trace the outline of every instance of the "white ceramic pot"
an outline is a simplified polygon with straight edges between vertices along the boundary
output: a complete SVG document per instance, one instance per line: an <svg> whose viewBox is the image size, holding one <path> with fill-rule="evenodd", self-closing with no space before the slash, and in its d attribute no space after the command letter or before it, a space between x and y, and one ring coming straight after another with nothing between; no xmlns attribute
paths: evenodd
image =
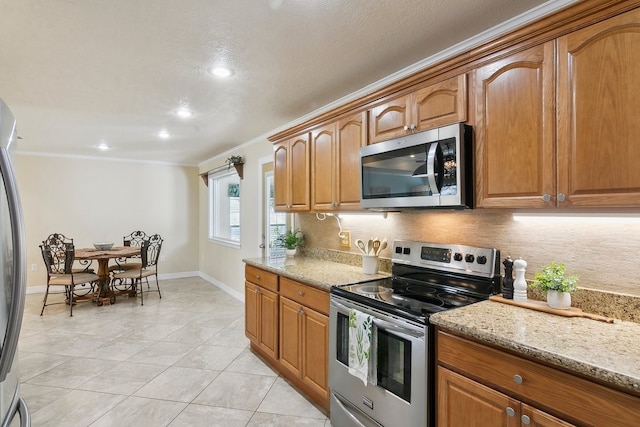
<svg viewBox="0 0 640 427"><path fill-rule="evenodd" d="M547 302L550 308L557 309L569 309L571 306L571 294L568 292L560 292L553 290L549 290L547 293Z"/></svg>
<svg viewBox="0 0 640 427"><path fill-rule="evenodd" d="M293 248L295 249L285 249L285 253L287 257L293 257L295 256L297 252L297 248Z"/></svg>

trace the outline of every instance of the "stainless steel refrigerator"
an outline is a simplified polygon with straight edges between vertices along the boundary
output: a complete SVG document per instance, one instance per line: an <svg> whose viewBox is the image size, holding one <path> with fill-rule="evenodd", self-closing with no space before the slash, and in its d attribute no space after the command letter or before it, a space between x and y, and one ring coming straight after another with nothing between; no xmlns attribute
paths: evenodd
<svg viewBox="0 0 640 427"><path fill-rule="evenodd" d="M17 347L24 309L26 278L26 252L22 211L12 161L12 157L17 139L15 118L5 103L0 98L0 335L0 427L17 425L30 427L30 416L25 402L20 396Z"/></svg>

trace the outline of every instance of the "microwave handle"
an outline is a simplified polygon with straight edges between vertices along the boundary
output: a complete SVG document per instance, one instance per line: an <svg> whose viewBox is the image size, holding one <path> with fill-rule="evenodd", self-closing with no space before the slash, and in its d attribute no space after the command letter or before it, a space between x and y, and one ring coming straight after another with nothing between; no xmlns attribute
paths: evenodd
<svg viewBox="0 0 640 427"><path fill-rule="evenodd" d="M435 169L437 150L439 146L437 142L435 143L431 143L427 154L427 159L426 163L427 167L427 178L429 187L431 190L432 195L436 195L440 193L440 188L438 188L435 177Z"/></svg>

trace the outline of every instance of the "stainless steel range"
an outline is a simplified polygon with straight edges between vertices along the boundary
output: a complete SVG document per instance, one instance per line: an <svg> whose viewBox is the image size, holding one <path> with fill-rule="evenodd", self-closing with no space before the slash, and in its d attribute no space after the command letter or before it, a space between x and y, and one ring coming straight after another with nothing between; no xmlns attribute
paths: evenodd
<svg viewBox="0 0 640 427"><path fill-rule="evenodd" d="M498 250L465 246L406 241L395 241L392 252L392 277L331 288L330 311L330 360L329 383L331 390L331 422L334 427L369 426L419 427L435 425L435 408L433 327L428 323L431 314L488 299L490 295L500 293L500 256Z"/></svg>

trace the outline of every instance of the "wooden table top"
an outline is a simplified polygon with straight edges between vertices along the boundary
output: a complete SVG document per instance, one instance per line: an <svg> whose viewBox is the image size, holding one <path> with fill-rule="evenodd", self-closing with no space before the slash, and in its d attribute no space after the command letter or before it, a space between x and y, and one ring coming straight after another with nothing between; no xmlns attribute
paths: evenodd
<svg viewBox="0 0 640 427"><path fill-rule="evenodd" d="M94 248L85 248L75 249L75 259L94 259L117 258L122 258L134 256L140 254L140 247L133 247L121 246L119 247L112 247L112 249L104 251L105 250L98 250Z"/></svg>

